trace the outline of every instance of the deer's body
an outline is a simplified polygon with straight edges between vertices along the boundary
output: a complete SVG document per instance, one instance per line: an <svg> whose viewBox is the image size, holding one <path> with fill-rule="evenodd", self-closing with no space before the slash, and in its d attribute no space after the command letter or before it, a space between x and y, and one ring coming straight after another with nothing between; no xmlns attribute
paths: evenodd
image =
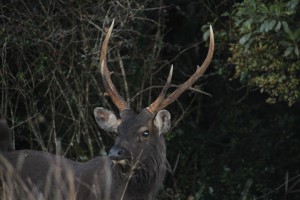
<svg viewBox="0 0 300 200"><path fill-rule="evenodd" d="M110 200L147 200L153 199L158 190L162 185L166 170L165 165L166 160L165 156L166 150L165 143L163 135L159 135L147 139L147 144L141 142L145 147L140 151L132 150L129 157L137 157L137 160L130 159L126 160L116 158L112 159L113 152L108 156L99 156L85 163L76 162L62 157L39 151L29 150L24 150L1 153L12 167L16 176L9 178L16 179L20 176L21 180L25 183L25 187L32 189L37 192L32 195L37 196L40 192L48 199L70 199L71 195L78 199L87 200L91 199ZM122 127L127 131L122 136L124 140L119 140L116 146L121 146L128 149L132 143L128 143L131 135L136 133L127 129L135 130L139 128L142 132L145 128L145 119L148 126L152 126L150 116L144 113L136 114L131 110L127 110L127 115L123 119L123 123L117 127ZM99 122L98 114L113 114L105 109L100 109L95 111L96 120ZM0 162L4 167L2 169L6 170L7 163ZM133 140L143 139L138 136ZM136 122L132 126L131 119ZM4 134L0 133L3 137Z"/></svg>
<svg viewBox="0 0 300 200"><path fill-rule="evenodd" d="M69 199L69 197L73 195L78 199L86 200L87 199L99 199L120 200L124 190L125 191L123 199L126 200L144 200L152 199L154 195L160 187L166 170L162 168L159 174L153 169L149 171L143 170L134 175L130 180L126 189L127 177L117 165L113 164L112 160L107 156L99 156L85 163L76 162L62 157L39 151L29 150L23 150L6 153L3 153L4 157L11 163L11 165L16 167L15 170L29 189L33 185L39 191L47 194L49 200L57 197L63 199ZM24 158L22 166L17 166L21 161ZM72 186L75 189L72 191ZM148 176L150 173L152 176Z"/></svg>
<svg viewBox="0 0 300 200"><path fill-rule="evenodd" d="M106 58L108 43L112 31L113 23L107 34L102 46L100 61L101 61L101 72L103 83L107 93L119 110L119 118L112 112L100 107L94 109L94 114L96 121L101 128L105 130L117 133L117 137L114 145L110 150L108 156L97 157L85 163L76 162L44 152L27 150L9 152L9 142L2 141L4 145L0 147L0 151L4 152L0 157L0 169L5 181L3 193L2 197L6 195L5 189L15 185L13 179L24 189L25 195L31 192L35 198L42 195L44 199L77 199L88 200L92 199L105 200L147 200L154 199L157 192L162 185L165 176L166 168L166 149L164 135L171 128L171 117L169 112L163 109L174 101L199 78L200 78L210 63L213 54L214 44L212 28L210 31L210 47L207 57L201 67L198 67L196 71L186 82L181 85L171 94L166 99L166 92L170 84L173 68L171 68L167 82L158 98L148 107L144 108L141 112L137 113L130 108L117 91L110 78L110 73L107 67ZM0 137L9 141L9 132L5 123L0 123ZM5 129L1 129L2 125Z"/></svg>

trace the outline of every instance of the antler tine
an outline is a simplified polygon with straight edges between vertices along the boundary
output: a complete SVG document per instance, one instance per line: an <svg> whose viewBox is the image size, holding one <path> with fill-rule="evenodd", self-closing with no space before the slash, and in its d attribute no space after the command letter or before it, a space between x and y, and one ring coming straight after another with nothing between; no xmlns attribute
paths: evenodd
<svg viewBox="0 0 300 200"><path fill-rule="evenodd" d="M108 69L107 64L107 59L106 61L107 54L108 44L112 31L114 24L114 19L108 31L102 46L100 59L101 65L101 74L104 87L107 93L111 98L114 104L116 105L120 112L125 109L127 109L129 108L127 104L124 99L120 96L115 87L110 77L111 73Z"/></svg>
<svg viewBox="0 0 300 200"><path fill-rule="evenodd" d="M173 64L171 67L167 81L164 86L160 94L156 100L148 107L147 106L147 110L151 112L152 113L156 113L157 108L160 106L166 95L166 93L168 89L170 86L173 73Z"/></svg>
<svg viewBox="0 0 300 200"><path fill-rule="evenodd" d="M187 81L182 84L170 95L169 95L166 99L164 94L163 99L159 94L159 98L152 104L147 108L150 112L154 114L166 107L170 104L174 102L181 94L195 83L204 73L208 67L212 59L214 50L214 36L212 26L210 26L210 43L208 53L201 67L197 66L197 70L196 71Z"/></svg>

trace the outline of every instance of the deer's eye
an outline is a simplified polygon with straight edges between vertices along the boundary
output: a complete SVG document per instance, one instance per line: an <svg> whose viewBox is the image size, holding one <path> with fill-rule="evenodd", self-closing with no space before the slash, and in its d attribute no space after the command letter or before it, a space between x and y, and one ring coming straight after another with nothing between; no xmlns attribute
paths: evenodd
<svg viewBox="0 0 300 200"><path fill-rule="evenodd" d="M146 130L142 132L142 136L146 138L149 137L150 133L149 134L149 130Z"/></svg>

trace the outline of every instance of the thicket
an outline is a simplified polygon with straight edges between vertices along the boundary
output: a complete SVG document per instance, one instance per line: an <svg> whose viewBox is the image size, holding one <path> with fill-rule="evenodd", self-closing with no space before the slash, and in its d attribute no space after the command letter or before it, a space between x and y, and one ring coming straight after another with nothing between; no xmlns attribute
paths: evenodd
<svg viewBox="0 0 300 200"><path fill-rule="evenodd" d="M278 101L286 101L290 106L299 100L300 93L299 89L300 51L299 53L300 33L300 23L296 20L300 18L299 9L299 0L285 1L277 1L273 2L246 0L242 3L237 4L232 13L227 13L233 19L233 37L240 38L239 42L232 45L231 48L232 55L230 59L236 66L235 78L239 78L241 82L246 83L254 87L258 87L260 91L268 94L267 103L275 103Z"/></svg>
<svg viewBox="0 0 300 200"><path fill-rule="evenodd" d="M183 0L147 1L96 1L92 0L80 1L32 1L17 0L1 2L0 31L1 59L0 81L1 95L1 117L5 117L12 127L16 149L36 149L59 154L78 161L85 161L93 157L105 154L112 144L114 136L99 129L94 120L93 107L100 106L115 110L110 101L105 95L100 78L99 65L99 49L107 28L114 18L116 24L111 38L108 62L115 85L132 107L139 111L157 97L166 79L170 65L174 64L173 88L187 79L194 71L197 64L201 64L207 52L208 25L212 23L215 33L216 49L213 61L206 75L172 105L167 108L172 114L173 129L167 136L168 174L159 199L298 199L300 152L299 122L299 42L300 38L299 25L299 0L279 1L255 0L233 1L201 0L192 2Z"/></svg>

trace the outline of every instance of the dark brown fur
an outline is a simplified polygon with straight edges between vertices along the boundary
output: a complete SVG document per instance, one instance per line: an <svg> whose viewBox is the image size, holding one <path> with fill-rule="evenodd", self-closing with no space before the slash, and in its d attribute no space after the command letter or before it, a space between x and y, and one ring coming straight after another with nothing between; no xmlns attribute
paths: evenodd
<svg viewBox="0 0 300 200"><path fill-rule="evenodd" d="M5 119L0 119L0 151L9 151L13 150L13 147L11 137L10 130L8 125Z"/></svg>
<svg viewBox="0 0 300 200"><path fill-rule="evenodd" d="M40 151L26 150L1 153L12 168L25 184L26 187L36 196L41 194L47 199L69 199L70 194L76 196L76 199L96 199L119 200L123 198L125 200L149 200L154 198L156 193L162 185L166 170L165 164L166 160L165 156L166 148L163 134L159 133L158 127L154 124L155 116L149 113L145 110L138 114L134 113L132 110L128 110L122 114L121 123L118 127L118 132L119 136L116 140L115 146L121 146L130 152L131 157L124 159L127 164L121 164L115 163L113 158L106 156L97 157L85 163L81 163ZM139 130L141 127L150 131L150 136L145 141ZM7 172L7 164L2 160L2 171ZM106 114L106 109L103 113Z"/></svg>

